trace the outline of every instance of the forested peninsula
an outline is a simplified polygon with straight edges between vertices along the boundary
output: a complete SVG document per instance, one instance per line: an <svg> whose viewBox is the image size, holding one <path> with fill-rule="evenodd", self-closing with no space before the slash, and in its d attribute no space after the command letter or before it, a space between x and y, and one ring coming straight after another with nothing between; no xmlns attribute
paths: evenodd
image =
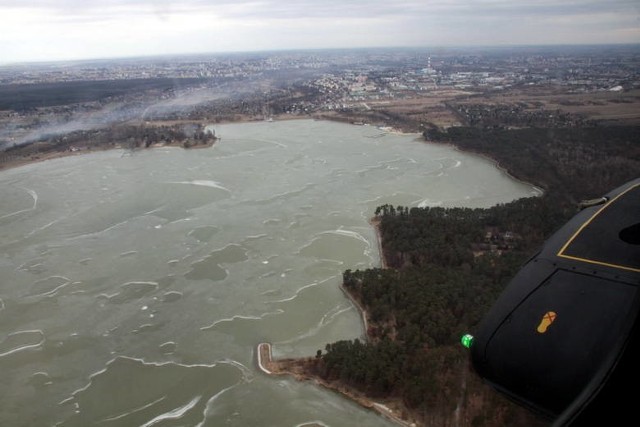
<svg viewBox="0 0 640 427"><path fill-rule="evenodd" d="M378 207L372 220L379 233L384 267L343 272L343 288L362 310L367 320L366 340L330 342L313 357L276 361L279 372L295 373L299 379L311 379L353 397L362 396L380 404L370 406L382 413L388 412L409 425L430 426L547 426L552 422L510 402L482 383L469 366L467 350L458 343L462 333L471 332L521 265L543 244L544 240L579 210L580 201L598 197L640 174L640 125L599 125L546 128L529 127L514 129L480 126L453 127L446 130L431 128L424 132L425 143L447 143L460 149L491 157L512 176L545 189L542 196L521 199L487 209L453 208L422 208L386 205Z"/></svg>

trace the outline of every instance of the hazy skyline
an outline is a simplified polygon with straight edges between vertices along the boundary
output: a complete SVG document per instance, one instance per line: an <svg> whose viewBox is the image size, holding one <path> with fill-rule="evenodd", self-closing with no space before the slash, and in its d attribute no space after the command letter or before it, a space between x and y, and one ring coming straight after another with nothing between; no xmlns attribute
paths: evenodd
<svg viewBox="0 0 640 427"><path fill-rule="evenodd" d="M185 0L178 2L167 0L21 0L0 0L0 14L3 28L0 34L0 63L68 59L100 58L168 54L326 48L511 45L640 43L640 3L636 0L434 0L367 0L257 0Z"/></svg>

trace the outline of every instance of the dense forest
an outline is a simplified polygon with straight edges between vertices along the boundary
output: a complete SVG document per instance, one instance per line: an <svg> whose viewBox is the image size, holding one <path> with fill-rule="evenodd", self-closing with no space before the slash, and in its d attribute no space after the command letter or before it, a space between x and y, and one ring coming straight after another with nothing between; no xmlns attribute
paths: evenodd
<svg viewBox="0 0 640 427"><path fill-rule="evenodd" d="M328 381L337 380L376 398L395 398L401 400L407 411L423 425L520 426L547 425L552 422L515 405L483 385L469 368L467 351L459 344L461 334L472 331L518 269L556 229L577 212L580 200L597 197L637 177L640 172L640 140L637 126L597 126L565 128L483 129L475 127L451 128L447 131L429 130L424 135L427 140L454 144L458 148L490 156L515 176L546 189L544 196L521 199L487 209L451 208L414 208L386 205L378 207L374 216L379 230L386 267L343 272L344 288L364 308L370 321L365 342L358 340L336 342L319 351L311 366L315 374Z"/></svg>

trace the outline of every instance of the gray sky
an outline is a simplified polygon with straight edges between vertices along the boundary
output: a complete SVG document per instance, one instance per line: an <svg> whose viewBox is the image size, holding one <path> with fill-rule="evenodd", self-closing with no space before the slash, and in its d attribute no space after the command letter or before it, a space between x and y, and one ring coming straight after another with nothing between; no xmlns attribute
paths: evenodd
<svg viewBox="0 0 640 427"><path fill-rule="evenodd" d="M375 47L396 46L461 46L486 45L640 43L640 0L309 0L0 0L0 63L37 60L95 58L182 53L274 50L308 48Z"/></svg>

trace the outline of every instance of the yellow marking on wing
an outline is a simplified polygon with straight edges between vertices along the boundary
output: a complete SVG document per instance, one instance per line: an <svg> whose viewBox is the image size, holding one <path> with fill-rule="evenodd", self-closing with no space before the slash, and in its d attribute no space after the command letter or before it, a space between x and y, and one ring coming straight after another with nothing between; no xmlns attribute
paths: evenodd
<svg viewBox="0 0 640 427"><path fill-rule="evenodd" d="M549 327L555 320L557 316L557 314L553 311L547 311L543 316L537 328L537 332L542 334L546 332Z"/></svg>

